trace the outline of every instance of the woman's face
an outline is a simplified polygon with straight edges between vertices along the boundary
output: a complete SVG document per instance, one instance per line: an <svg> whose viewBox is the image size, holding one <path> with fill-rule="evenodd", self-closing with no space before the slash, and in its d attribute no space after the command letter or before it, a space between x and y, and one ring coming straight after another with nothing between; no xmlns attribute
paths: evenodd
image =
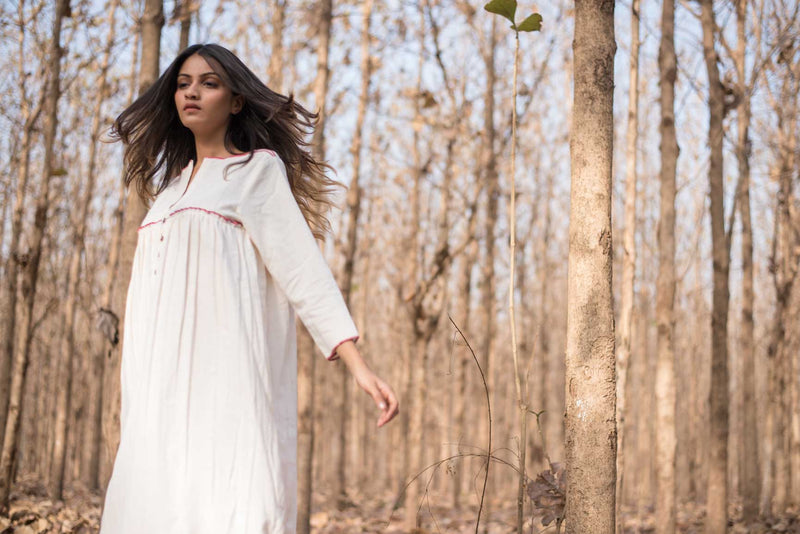
<svg viewBox="0 0 800 534"><path fill-rule="evenodd" d="M175 94L175 103L181 122L197 136L205 138L223 138L232 114L238 113L241 109L243 100L242 96L235 96L230 89L214 71L206 60L198 54L193 54L185 60L180 69L177 78L177 86Z"/></svg>

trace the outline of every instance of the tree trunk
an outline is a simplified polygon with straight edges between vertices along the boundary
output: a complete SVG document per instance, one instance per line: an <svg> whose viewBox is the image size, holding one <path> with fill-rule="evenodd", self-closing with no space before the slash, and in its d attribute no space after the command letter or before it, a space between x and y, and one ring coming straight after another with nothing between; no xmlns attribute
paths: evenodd
<svg viewBox="0 0 800 534"><path fill-rule="evenodd" d="M112 349L106 364L104 389L103 431L104 441L102 465L102 487L106 487L111 473L120 438L120 361L122 350L122 342ZM142 50L139 80L139 94L141 94L155 82L159 75L159 64L161 31L164 23L163 0L145 0L144 13L142 20ZM128 189L123 221L119 263L115 279L117 288L128 288L130 281L133 259L137 241L137 230L148 210L133 187ZM127 291L121 290L114 293L112 310L119 320L119 338L124 341L124 319Z"/></svg>
<svg viewBox="0 0 800 534"><path fill-rule="evenodd" d="M665 0L662 5L662 33L659 54L661 119L660 123L661 137L660 214L658 227L659 261L657 284L656 310L658 331L656 379L656 470L657 474L656 519L656 532L660 534L671 534L675 532L676 520L676 420L675 415L676 405L674 337L675 264L675 218L676 172L678 153L675 126L674 101L674 91L677 69L677 59L674 46L674 0Z"/></svg>
<svg viewBox="0 0 800 534"><path fill-rule="evenodd" d="M400 292L405 304L411 337L410 344L408 381L406 386L408 409L408 468L406 479L415 476L422 470L423 452L424 403L427 355L427 343L421 335L418 323L421 318L409 298L404 295L407 288L403 287ZM405 237L408 244L406 276L409 285L415 290L420 276L420 238L418 230L421 222L421 193L423 174L419 129L414 129L412 151L414 179L410 210L412 218L409 234ZM405 499L405 527L410 530L416 529L419 525L418 509L423 505L419 501L419 488L424 479L419 479L410 483L406 490ZM421 123L420 95L422 84L422 70L424 63L424 47L420 48L414 109L414 123ZM421 3L419 7L420 23L420 38L426 34L426 27L424 14Z"/></svg>
<svg viewBox="0 0 800 534"><path fill-rule="evenodd" d="M106 98L108 85L107 75L114 38L114 16L118 4L118 0L111 0L109 7L109 32L100 69L98 89L92 114L91 141L85 191L80 202L76 228L73 234L72 253L67 282L67 295L64 313L64 333L62 337L58 356L61 360L65 378L63 387L57 388L57 396L55 428L55 436L50 483L50 493L52 498L62 501L66 463L68 419L71 415L72 399L73 363L76 341L75 323L79 284L81 277L81 261L85 248L85 237L90 205L93 199L96 176L97 145L101 131L101 107Z"/></svg>
<svg viewBox="0 0 800 534"><path fill-rule="evenodd" d="M270 34L270 56L268 68L268 78L267 83L270 88L277 92L283 92L283 58L284 54L283 41L283 37L285 22L285 14L287 7L288 0L275 0L272 12L272 31Z"/></svg>
<svg viewBox="0 0 800 534"><path fill-rule="evenodd" d="M44 235L47 224L50 186L55 164L55 139L58 123L58 102L60 95L60 76L61 58L64 52L60 45L63 18L69 15L69 0L58 0L56 4L52 36L48 58L47 94L45 103L44 154L42 169L41 188L37 199L31 248L28 262L23 273L22 288L23 303L19 324L13 333L16 337L12 370L8 409L0 463L0 512L4 514L8 511L14 466L17 453L18 437L26 373L29 361L31 343L35 326L33 315Z"/></svg>
<svg viewBox="0 0 800 534"><path fill-rule="evenodd" d="M298 504L297 527L298 534L308 534L310 530L310 519L313 489L313 467L315 432L314 403L316 385L314 379L317 356L314 351L314 344L307 330L301 323L298 329L298 490ZM333 0L319 0L317 58L317 71L314 83L315 102L318 109L319 118L312 137L312 150L316 161L325 161L325 142L326 109L329 75L329 52L331 35ZM340 449L332 461L337 465L345 460ZM344 380L345 366L338 366L339 381ZM334 491L334 495L339 495L340 491Z"/></svg>
<svg viewBox="0 0 800 534"><path fill-rule="evenodd" d="M497 39L496 20L493 16L487 42L484 46L483 58L486 71L483 120L483 146L482 165L484 174L482 178L486 189L486 213L484 223L484 255L479 285L483 325L483 331L480 338L481 342L478 357L486 377L491 403L495 403L495 327L496 307L495 260L495 235L498 218L500 190L495 149L496 132L494 122L496 73L495 58ZM489 474L487 493L494 494L494 476ZM487 427L486 419L482 417L480 421L481 435L486 435ZM484 503L484 517L488 519L490 512L489 503Z"/></svg>
<svg viewBox="0 0 800 534"><path fill-rule="evenodd" d="M729 301L728 273L729 269L729 252L725 227L723 176L723 129L724 101L723 88L720 82L717 54L715 50L716 32L712 0L702 0L701 22L703 30L703 47L709 86L709 128L708 135L710 151L709 173L713 276L712 323L711 337L712 349L710 400L710 431L707 496L707 516L706 531L710 534L720 534L727 531L727 459L729 406L728 375L727 320Z"/></svg>
<svg viewBox="0 0 800 534"><path fill-rule="evenodd" d="M621 517L620 513L624 494L624 478L626 397L628 370L631 351L631 333L634 299L634 287L636 264L635 240L636 236L637 158L638 124L639 32L639 0L633 0L631 6L631 45L626 157L624 223L623 249L624 249L619 332L620 345L617 351L617 385L616 398L617 448L616 517ZM616 524L616 534L623 534L623 522L619 520Z"/></svg>
<svg viewBox="0 0 800 534"><path fill-rule="evenodd" d="M192 0L180 0L179 14L180 26L179 47L180 52L189 46L189 36L191 24L192 10Z"/></svg>
<svg viewBox="0 0 800 534"><path fill-rule="evenodd" d="M566 533L613 533L615 529L615 503L616 455L614 317L612 303L612 256L611 209L613 134L613 87L615 43L614 32L614 3L600 0L577 0L575 6L573 122L570 143L572 174L569 240L568 313L566 363L566 452L567 486Z"/></svg>
<svg viewBox="0 0 800 534"><path fill-rule="evenodd" d="M355 130L350 151L353 157L353 174L347 194L348 220L346 242L344 248L344 262L341 288L346 304L350 307L355 258L358 245L358 229L361 206L362 189L359 183L363 126L369 99L371 71L370 52L370 23L373 5L373 0L366 0L362 7L361 66L361 85ZM342 381L341 429L346 429L339 434L340 448L342 456L336 471L336 497L341 506L349 502L346 492L347 484L347 464L351 456L350 452L355 436L348 431L353 408L351 392L355 381L346 373Z"/></svg>
<svg viewBox="0 0 800 534"><path fill-rule="evenodd" d="M743 420L741 436L740 488L743 504L743 520L747 523L756 519L759 510L760 490L758 435L754 430L757 424L755 348L754 343L754 280L753 257L753 234L750 207L750 140L749 135L750 113L750 93L745 72L746 42L746 21L748 0L736 0L737 24L737 46L734 58L737 70L740 101L737 113L737 138L736 151L740 184L738 207L741 218L742 298L742 315L739 338L741 358L741 385L743 393Z"/></svg>
<svg viewBox="0 0 800 534"><path fill-rule="evenodd" d="M793 186L797 132L795 122L797 106L797 91L790 79L792 75L787 72L784 76L779 98L772 104L777 115L778 135L778 163L775 180L779 184L774 221L774 233L770 262L776 296L776 306L767 354L769 361L769 391L770 407L768 415L768 426L770 447L768 456L769 482L764 487L767 509L763 511L777 515L785 512L791 498L790 427L793 408L790 401L792 383L795 378L790 376L794 354L791 347L792 333L791 325L795 324L792 307L798 268L798 246L796 229L795 202Z"/></svg>

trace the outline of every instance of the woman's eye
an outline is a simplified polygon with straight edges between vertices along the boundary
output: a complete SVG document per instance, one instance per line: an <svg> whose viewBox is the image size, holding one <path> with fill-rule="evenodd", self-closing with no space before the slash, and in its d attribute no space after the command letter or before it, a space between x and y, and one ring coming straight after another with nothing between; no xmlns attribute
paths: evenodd
<svg viewBox="0 0 800 534"><path fill-rule="evenodd" d="M205 84L207 86L211 88L213 88L217 87L217 84L214 82L210 81L206 81Z"/></svg>

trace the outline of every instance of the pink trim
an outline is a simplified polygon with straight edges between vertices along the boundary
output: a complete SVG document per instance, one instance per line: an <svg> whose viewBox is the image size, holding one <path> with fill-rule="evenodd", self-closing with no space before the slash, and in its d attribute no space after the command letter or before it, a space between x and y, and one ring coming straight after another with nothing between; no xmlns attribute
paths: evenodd
<svg viewBox="0 0 800 534"><path fill-rule="evenodd" d="M336 353L338 348L347 341L351 341L355 342L359 339L358 335L345 339L338 343L333 349L331 353L326 359L329 361L333 361L339 359L339 355Z"/></svg>
<svg viewBox="0 0 800 534"><path fill-rule="evenodd" d="M167 219L178 213L189 210L197 210L220 217L227 222L236 226L242 226L242 223L239 221L223 215L217 212L198 207L186 207L170 212L167 216L155 221L146 224L139 227L138 230L140 230L151 225L163 222Z"/></svg>
<svg viewBox="0 0 800 534"><path fill-rule="evenodd" d="M244 153L230 155L225 157L211 157L209 156L204 159L217 159L221 160L242 156L249 154L249 152L242 152ZM259 152L264 151L268 152L274 156L277 154L273 151L268 149L257 149L251 152Z"/></svg>

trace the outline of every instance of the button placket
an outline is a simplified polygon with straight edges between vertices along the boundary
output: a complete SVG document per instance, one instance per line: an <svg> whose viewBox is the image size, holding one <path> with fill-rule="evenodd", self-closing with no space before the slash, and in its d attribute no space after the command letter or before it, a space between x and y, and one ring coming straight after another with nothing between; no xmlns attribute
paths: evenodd
<svg viewBox="0 0 800 534"><path fill-rule="evenodd" d="M164 238L164 230L163 226L166 222L167 217L163 217L161 221L162 227L160 234L159 242L163 244ZM161 246L160 245L157 250L156 258L160 258L161 248ZM153 272L155 277L158 273L157 266L157 262L156 264Z"/></svg>

